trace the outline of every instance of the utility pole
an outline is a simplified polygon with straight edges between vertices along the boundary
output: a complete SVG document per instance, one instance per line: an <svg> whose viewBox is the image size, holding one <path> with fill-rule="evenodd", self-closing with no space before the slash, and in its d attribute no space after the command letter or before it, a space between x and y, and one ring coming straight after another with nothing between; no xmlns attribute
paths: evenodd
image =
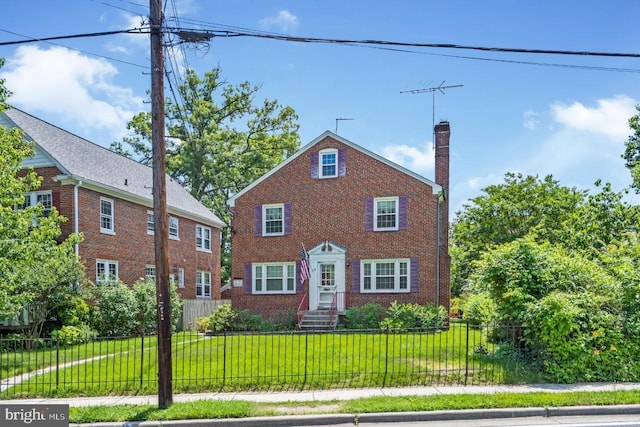
<svg viewBox="0 0 640 427"><path fill-rule="evenodd" d="M172 405L172 368L171 345L171 317L169 285L168 238L168 219L166 199L166 172L165 159L166 155L165 138L164 85L163 31L162 0L150 0L150 13L151 75L152 142L153 176L153 190L154 236L157 304L158 392L158 405L160 409L165 409Z"/></svg>

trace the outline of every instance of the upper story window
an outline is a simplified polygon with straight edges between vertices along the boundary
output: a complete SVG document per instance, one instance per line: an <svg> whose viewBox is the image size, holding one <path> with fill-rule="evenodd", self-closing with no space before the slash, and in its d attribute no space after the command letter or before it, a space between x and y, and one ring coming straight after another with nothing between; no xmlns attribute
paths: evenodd
<svg viewBox="0 0 640 427"><path fill-rule="evenodd" d="M148 280L155 281L156 274L156 270L155 265L146 265L145 268L145 279Z"/></svg>
<svg viewBox="0 0 640 427"><path fill-rule="evenodd" d="M154 230L155 226L154 221L154 215L152 211L147 211L147 219L146 224L147 234L154 234Z"/></svg>
<svg viewBox="0 0 640 427"><path fill-rule="evenodd" d="M173 217L169 217L169 238L178 240L179 236L179 221L178 219Z"/></svg>
<svg viewBox="0 0 640 427"><path fill-rule="evenodd" d="M295 263L266 263L264 264L253 264L253 293L295 293Z"/></svg>
<svg viewBox="0 0 640 427"><path fill-rule="evenodd" d="M377 292L383 293L388 292L410 292L410 272L408 259L399 259L397 260L366 260L361 262L361 292L365 293L370 292L372 293Z"/></svg>
<svg viewBox="0 0 640 427"><path fill-rule="evenodd" d="M319 156L320 165L319 172L319 178L332 178L338 176L338 149L328 149L320 151Z"/></svg>
<svg viewBox="0 0 640 427"><path fill-rule="evenodd" d="M24 194L24 200L23 204L18 207L23 209L31 206L42 205L43 212L43 216L49 216L53 204L52 191L38 191L36 192L30 192Z"/></svg>
<svg viewBox="0 0 640 427"><path fill-rule="evenodd" d="M211 228L199 225L196 225L196 249L199 250L209 252L211 251Z"/></svg>
<svg viewBox="0 0 640 427"><path fill-rule="evenodd" d="M264 231L263 235L284 235L284 204L279 204L277 205L263 205L263 215L262 213L263 221L262 228Z"/></svg>
<svg viewBox="0 0 640 427"><path fill-rule="evenodd" d="M117 282L118 276L118 261L100 260L96 260L96 284L113 284Z"/></svg>
<svg viewBox="0 0 640 427"><path fill-rule="evenodd" d="M399 211L398 206L398 197L390 197L388 198L376 198L374 201L375 209L374 230L378 231L385 230L398 230L398 215Z"/></svg>
<svg viewBox="0 0 640 427"><path fill-rule="evenodd" d="M110 234L115 234L114 217L114 200L101 197L100 200L100 232Z"/></svg>

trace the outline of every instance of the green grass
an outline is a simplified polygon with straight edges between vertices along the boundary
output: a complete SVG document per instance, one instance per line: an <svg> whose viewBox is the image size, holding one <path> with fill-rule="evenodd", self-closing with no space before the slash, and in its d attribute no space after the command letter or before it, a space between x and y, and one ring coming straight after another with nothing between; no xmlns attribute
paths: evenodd
<svg viewBox="0 0 640 427"><path fill-rule="evenodd" d="M259 416L344 413L356 414L384 412L400 412L497 408L552 407L593 405L640 404L640 391L633 391L587 392L568 392L554 393L544 392L522 393L470 394L392 397L377 397L338 401L293 402L277 403L262 403L242 401L204 400L186 403L174 403L170 408L162 410L150 405L137 406L129 405L70 408L70 423L81 423L200 419L237 418Z"/></svg>
<svg viewBox="0 0 640 427"><path fill-rule="evenodd" d="M417 332L391 333L345 333L303 334L298 333L212 336L184 333L175 334L172 339L173 389L175 393L217 391L319 389L342 387L374 387L441 384L472 384L525 382L537 379L521 364L500 356L499 347L488 344L481 331L453 324L449 330L435 333ZM146 337L143 345L140 338L82 345L66 349L52 359L51 349L40 354L38 363L33 363L32 351L13 356L17 366L2 372L4 376L50 366L88 358L85 362L46 372L23 381L3 393L2 397L95 396L113 394L155 394L157 389L157 365L155 339Z"/></svg>

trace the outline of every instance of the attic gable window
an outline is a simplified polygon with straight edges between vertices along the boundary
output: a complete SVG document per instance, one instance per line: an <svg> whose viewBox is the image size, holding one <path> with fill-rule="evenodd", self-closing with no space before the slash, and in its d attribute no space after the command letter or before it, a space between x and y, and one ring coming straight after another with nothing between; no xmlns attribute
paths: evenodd
<svg viewBox="0 0 640 427"><path fill-rule="evenodd" d="M311 162L310 166L311 170L311 178L316 179L331 178L342 177L346 175L346 149L341 149L330 148L310 153L310 158Z"/></svg>
<svg viewBox="0 0 640 427"><path fill-rule="evenodd" d="M338 149L327 149L319 152L320 166L321 166L319 170L320 173L319 178L330 178L337 177L338 165Z"/></svg>

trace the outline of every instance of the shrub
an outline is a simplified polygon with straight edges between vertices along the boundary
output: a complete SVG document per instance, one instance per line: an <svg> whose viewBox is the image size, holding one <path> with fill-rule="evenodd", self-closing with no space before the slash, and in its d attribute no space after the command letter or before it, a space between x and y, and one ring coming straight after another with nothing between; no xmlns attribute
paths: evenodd
<svg viewBox="0 0 640 427"><path fill-rule="evenodd" d="M214 332L230 331L233 330L234 324L238 316L237 311L229 304L221 304L218 308L210 317L210 330Z"/></svg>
<svg viewBox="0 0 640 427"><path fill-rule="evenodd" d="M84 326L63 326L59 329L52 332L52 338L57 341L63 346L68 346L80 344L88 341L96 336L95 330L94 332L86 325Z"/></svg>
<svg viewBox="0 0 640 427"><path fill-rule="evenodd" d="M410 303L400 304L395 300L387 310L386 316L382 321L379 326L384 329L438 328L444 327L447 318L447 313L444 307L431 304L423 305Z"/></svg>
<svg viewBox="0 0 640 427"><path fill-rule="evenodd" d="M198 332L205 332L211 330L211 316L205 316L196 319L195 322L196 327Z"/></svg>
<svg viewBox="0 0 640 427"><path fill-rule="evenodd" d="M469 322L469 324L476 326L485 326L495 322L497 318L497 308L495 303L489 294L481 293L469 297L464 307L463 314L463 319Z"/></svg>
<svg viewBox="0 0 640 427"><path fill-rule="evenodd" d="M344 322L347 329L375 329L379 327L380 323L385 318L385 309L377 303L368 303L360 307L351 307L346 310L344 318Z"/></svg>

